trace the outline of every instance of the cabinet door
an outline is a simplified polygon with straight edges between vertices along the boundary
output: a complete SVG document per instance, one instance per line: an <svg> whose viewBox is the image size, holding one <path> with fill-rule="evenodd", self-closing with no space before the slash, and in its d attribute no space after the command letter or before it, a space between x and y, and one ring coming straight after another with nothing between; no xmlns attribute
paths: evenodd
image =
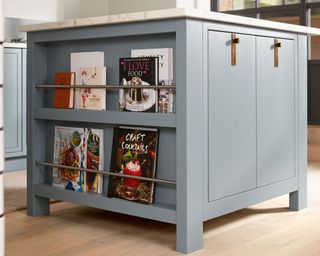
<svg viewBox="0 0 320 256"><path fill-rule="evenodd" d="M257 37L257 162L257 175L258 187L287 179L295 175L294 166L294 128L295 98L295 67L294 40L279 39L282 45L278 50L279 58L279 66L274 68L274 60L275 56L274 49L274 38L262 37Z"/></svg>
<svg viewBox="0 0 320 256"><path fill-rule="evenodd" d="M208 68L208 102L209 106L208 119L208 136L209 140L208 144L209 160L209 201L211 201L239 193L248 190L256 188L256 109L255 60L255 36L239 34L240 42L236 47L236 66L231 66L231 33L219 32L210 31L208 35L208 49L209 53Z"/></svg>
<svg viewBox="0 0 320 256"><path fill-rule="evenodd" d="M5 157L12 157L21 156L23 151L22 138L22 126L23 122L22 117L22 106L23 102L22 93L22 56L21 49L12 49L6 48L4 52L4 124L5 146Z"/></svg>

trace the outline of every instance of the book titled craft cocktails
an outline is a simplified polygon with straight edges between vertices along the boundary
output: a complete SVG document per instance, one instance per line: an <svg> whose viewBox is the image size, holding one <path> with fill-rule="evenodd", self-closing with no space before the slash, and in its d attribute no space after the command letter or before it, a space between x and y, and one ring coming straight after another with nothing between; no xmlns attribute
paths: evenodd
<svg viewBox="0 0 320 256"><path fill-rule="evenodd" d="M112 172L132 176L130 177L124 177L110 176L109 180L108 197L114 197L146 204L152 204L154 192L154 182L137 179L135 177L155 178L157 157L158 139L159 133L157 129L153 129L137 127L116 127L114 130L113 141L111 165L110 170Z"/></svg>

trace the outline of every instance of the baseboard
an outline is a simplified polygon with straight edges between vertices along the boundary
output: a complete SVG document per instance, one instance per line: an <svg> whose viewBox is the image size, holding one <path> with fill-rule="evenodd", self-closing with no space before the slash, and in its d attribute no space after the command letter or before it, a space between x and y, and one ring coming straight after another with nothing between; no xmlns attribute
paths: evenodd
<svg viewBox="0 0 320 256"><path fill-rule="evenodd" d="M26 169L27 165L27 158L25 157L21 157L17 158L9 158L5 159L5 172Z"/></svg>

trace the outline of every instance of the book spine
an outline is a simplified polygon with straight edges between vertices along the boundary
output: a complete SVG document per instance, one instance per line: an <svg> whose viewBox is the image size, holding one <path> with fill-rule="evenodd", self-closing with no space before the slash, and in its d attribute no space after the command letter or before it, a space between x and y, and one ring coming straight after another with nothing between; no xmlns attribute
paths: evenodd
<svg viewBox="0 0 320 256"><path fill-rule="evenodd" d="M99 164L99 170L103 170L104 168L104 137L103 130L100 130L99 150L100 154L99 155L100 159ZM99 174L98 177L99 180L98 189L97 193L101 194L103 190L103 175Z"/></svg>

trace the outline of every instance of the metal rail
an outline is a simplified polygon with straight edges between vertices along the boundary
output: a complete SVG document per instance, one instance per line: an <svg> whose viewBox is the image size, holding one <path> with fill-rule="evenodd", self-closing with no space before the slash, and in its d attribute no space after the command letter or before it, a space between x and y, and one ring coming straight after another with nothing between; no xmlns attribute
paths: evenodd
<svg viewBox="0 0 320 256"><path fill-rule="evenodd" d="M40 161L35 161L36 164L39 165L52 167L68 169L72 170L81 171L98 174L109 176L114 176L118 177L131 178L140 180L153 182L166 184L175 185L176 185L176 181L160 179L151 178L143 177L136 176L123 174L119 173L115 173L107 171L99 170L93 170L85 168L77 167L73 167L64 165L56 164Z"/></svg>
<svg viewBox="0 0 320 256"><path fill-rule="evenodd" d="M36 85L36 88L40 89L41 88L45 89L52 88L77 88L93 88L112 89L116 89L114 90L121 89L127 89L131 88L142 89L146 88L147 89L176 89L176 86L174 85L129 85Z"/></svg>

